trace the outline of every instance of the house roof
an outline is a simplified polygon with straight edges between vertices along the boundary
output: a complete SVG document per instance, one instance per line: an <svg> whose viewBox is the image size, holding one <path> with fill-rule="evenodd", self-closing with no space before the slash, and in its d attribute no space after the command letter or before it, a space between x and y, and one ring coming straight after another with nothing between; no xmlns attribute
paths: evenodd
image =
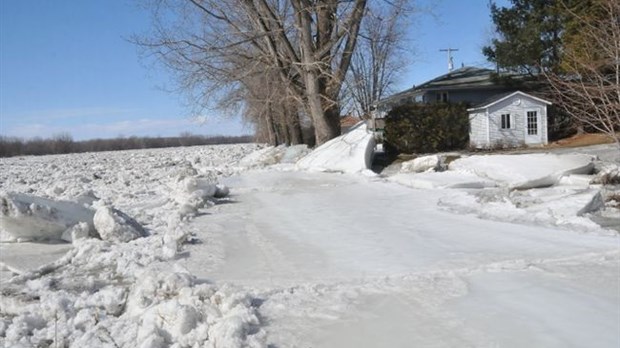
<svg viewBox="0 0 620 348"><path fill-rule="evenodd" d="M548 101L520 91L514 91L516 92L511 92L498 94L493 96L481 103L471 108L467 109L468 111L472 111L481 109L485 109L491 106L517 95L528 97L548 105L551 105L552 103Z"/></svg>
<svg viewBox="0 0 620 348"><path fill-rule="evenodd" d="M357 117L349 115L347 115L340 118L340 123L341 127L351 127L355 125L361 121L361 119Z"/></svg>
<svg viewBox="0 0 620 348"><path fill-rule="evenodd" d="M399 99L406 96L413 96L422 93L426 91L441 90L468 89L485 88L496 88L500 87L493 78L494 70L484 68L472 67L462 67L416 86L404 91L395 94L378 102L383 103Z"/></svg>
<svg viewBox="0 0 620 348"><path fill-rule="evenodd" d="M489 69L473 67L462 67L417 86L416 89L421 90L442 89L465 88L480 87L493 86L497 85L492 81L492 75L494 71Z"/></svg>

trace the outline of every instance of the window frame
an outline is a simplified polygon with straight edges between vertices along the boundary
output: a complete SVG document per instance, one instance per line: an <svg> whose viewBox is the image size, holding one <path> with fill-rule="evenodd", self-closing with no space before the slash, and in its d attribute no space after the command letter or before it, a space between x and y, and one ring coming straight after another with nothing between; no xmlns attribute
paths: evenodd
<svg viewBox="0 0 620 348"><path fill-rule="evenodd" d="M526 134L529 136L538 136L539 134L539 129L538 125L539 119L539 114L538 110L528 110L530 111L526 111Z"/></svg>
<svg viewBox="0 0 620 348"><path fill-rule="evenodd" d="M500 129L503 130L508 130L513 129L512 115L509 113L504 113L500 114Z"/></svg>
<svg viewBox="0 0 620 348"><path fill-rule="evenodd" d="M436 102L441 102L448 103L449 101L449 93L446 91L440 91L436 92Z"/></svg>

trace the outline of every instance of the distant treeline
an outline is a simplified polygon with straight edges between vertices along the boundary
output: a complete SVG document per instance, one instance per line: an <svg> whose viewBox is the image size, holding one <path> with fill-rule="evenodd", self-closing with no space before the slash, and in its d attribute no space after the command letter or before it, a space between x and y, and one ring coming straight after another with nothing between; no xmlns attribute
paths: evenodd
<svg viewBox="0 0 620 348"><path fill-rule="evenodd" d="M135 149L160 148L186 146L210 145L223 144L249 143L254 141L254 137L249 135L237 136L206 136L184 133L177 137L120 137L112 139L98 139L79 141L74 141L70 135L66 134L57 135L50 138L35 138L27 140L15 137L0 136L0 157L7 157L27 155L37 155L60 154L89 152L112 151Z"/></svg>

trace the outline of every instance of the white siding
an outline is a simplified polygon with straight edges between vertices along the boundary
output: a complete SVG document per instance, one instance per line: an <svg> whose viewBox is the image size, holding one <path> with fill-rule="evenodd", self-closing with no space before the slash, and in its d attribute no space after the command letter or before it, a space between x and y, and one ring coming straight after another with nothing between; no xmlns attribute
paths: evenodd
<svg viewBox="0 0 620 348"><path fill-rule="evenodd" d="M505 100L493 105L486 109L478 110L474 113L470 113L470 142L472 146L480 148L489 147L510 147L521 146L525 144L526 111L531 110L538 110L541 141L540 144L547 144L548 135L547 124L547 115L546 104L532 98L521 95L516 95ZM511 125L510 129L501 129L501 114L511 114ZM487 129L486 116L485 112L488 112L488 132ZM517 99L521 102L516 103Z"/></svg>
<svg viewBox="0 0 620 348"><path fill-rule="evenodd" d="M489 108L489 114L490 122L489 131L490 147L501 147L505 146L510 147L520 146L524 144L524 131L525 121L523 108L525 103L522 97L521 105L513 105L515 98L509 98L509 99L493 105ZM511 129L501 129L501 114L511 114Z"/></svg>
<svg viewBox="0 0 620 348"><path fill-rule="evenodd" d="M479 112L470 114L470 129L469 133L470 139L470 144L472 147L481 148L487 147L487 135L486 137L487 130L486 113L483 111Z"/></svg>

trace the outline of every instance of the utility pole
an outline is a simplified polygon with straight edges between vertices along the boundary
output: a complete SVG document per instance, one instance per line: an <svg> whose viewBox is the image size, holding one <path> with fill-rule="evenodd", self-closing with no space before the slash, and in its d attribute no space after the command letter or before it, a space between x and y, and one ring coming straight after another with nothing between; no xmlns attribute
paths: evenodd
<svg viewBox="0 0 620 348"><path fill-rule="evenodd" d="M443 52L447 52L448 58L448 70L451 71L454 69L453 58L451 53L459 50L455 48L448 48L446 49L441 49L438 51Z"/></svg>

